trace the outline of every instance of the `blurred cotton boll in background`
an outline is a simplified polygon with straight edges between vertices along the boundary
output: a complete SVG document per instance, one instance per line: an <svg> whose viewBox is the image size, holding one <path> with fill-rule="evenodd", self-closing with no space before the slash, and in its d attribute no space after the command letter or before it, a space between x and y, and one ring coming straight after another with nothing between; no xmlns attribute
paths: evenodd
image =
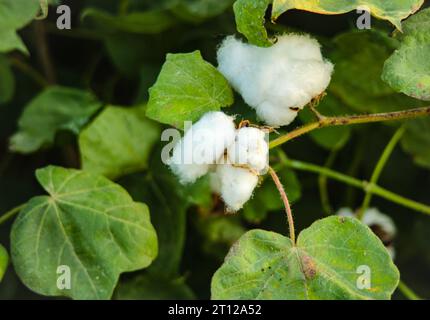
<svg viewBox="0 0 430 320"><path fill-rule="evenodd" d="M397 233L397 229L393 220L389 216L385 214L380 212L377 208L368 208L365 212L361 221L370 228L381 240L386 247L393 260L395 257L395 249L393 245L393 241ZM356 217L356 216L350 208L341 208L337 213L338 216Z"/></svg>
<svg viewBox="0 0 430 320"><path fill-rule="evenodd" d="M218 51L218 69L228 80L231 84L242 96L246 103L255 109L259 118L269 125L277 127L290 124L296 117L298 112L314 98L324 92L330 82L333 69L333 65L323 58L318 41L306 35L287 34L278 37L277 43L267 48L246 44L232 36L227 37L221 45Z"/></svg>

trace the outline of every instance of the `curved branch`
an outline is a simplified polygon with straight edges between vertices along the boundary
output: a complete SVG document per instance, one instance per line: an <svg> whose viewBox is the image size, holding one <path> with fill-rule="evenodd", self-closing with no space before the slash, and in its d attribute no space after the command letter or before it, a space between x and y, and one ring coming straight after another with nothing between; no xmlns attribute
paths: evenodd
<svg viewBox="0 0 430 320"><path fill-rule="evenodd" d="M397 120L414 118L422 116L430 115L430 107L419 108L394 112L372 114L368 115L358 115L334 117L324 117L315 122L309 123L278 138L270 142L270 148L274 148L288 141L312 131L318 129L325 127L349 125L355 124Z"/></svg>

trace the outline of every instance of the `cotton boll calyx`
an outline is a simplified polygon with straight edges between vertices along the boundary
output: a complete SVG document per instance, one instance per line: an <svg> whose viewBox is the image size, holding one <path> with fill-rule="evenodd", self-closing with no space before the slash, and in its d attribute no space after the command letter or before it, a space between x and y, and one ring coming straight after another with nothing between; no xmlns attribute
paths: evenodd
<svg viewBox="0 0 430 320"><path fill-rule="evenodd" d="M218 159L222 158L227 147L234 142L235 134L235 127L233 118L221 112L210 112L205 114L202 118L188 129L183 137L175 146L173 150L173 154L168 163L174 173L180 178L180 182L184 184L193 182L208 172L211 165L216 163Z"/></svg>
<svg viewBox="0 0 430 320"><path fill-rule="evenodd" d="M236 165L248 167L257 173L260 174L268 167L268 160L269 146L266 139L266 132L257 128L251 127L244 127L237 130L234 142L229 147L227 150L228 162Z"/></svg>
<svg viewBox="0 0 430 320"><path fill-rule="evenodd" d="M240 210L243 206L251 197L255 188L258 183L258 176L254 173L246 169L234 166L230 164L226 164L222 165L218 165L216 173L220 183L219 188L219 192L229 211L234 212Z"/></svg>
<svg viewBox="0 0 430 320"><path fill-rule="evenodd" d="M323 58L319 44L316 40L304 35L287 34L279 37L277 43L268 48L259 47L244 43L232 36L226 38L218 50L218 69L229 81L232 85L242 96L247 104L254 108L261 119L271 126L280 126L289 124L294 120L300 110L314 98L324 92L330 82L333 65Z"/></svg>

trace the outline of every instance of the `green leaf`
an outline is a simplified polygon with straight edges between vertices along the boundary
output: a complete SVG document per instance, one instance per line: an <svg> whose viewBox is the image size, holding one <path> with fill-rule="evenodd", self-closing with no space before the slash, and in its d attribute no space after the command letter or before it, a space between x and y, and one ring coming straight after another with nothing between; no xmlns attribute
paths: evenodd
<svg viewBox="0 0 430 320"><path fill-rule="evenodd" d="M82 14L81 19L86 21L87 20L95 25L96 28L103 29L103 31L112 30L118 30L126 32L142 34L156 34L168 29L174 25L176 21L170 14L162 10L154 10L142 12L134 12L127 14L118 16L114 16L104 11L92 8L88 8Z"/></svg>
<svg viewBox="0 0 430 320"><path fill-rule="evenodd" d="M9 63L6 56L0 54L0 105L9 102L12 98L14 94L15 90L15 79Z"/></svg>
<svg viewBox="0 0 430 320"><path fill-rule="evenodd" d="M179 273L179 268L182 256L186 232L186 213L188 208L192 205L197 205L206 204L210 195L210 187L208 181L204 179L200 179L191 187L185 187L178 182L178 180L160 160L160 154L161 150L153 151L153 154L147 174L135 174L124 177L120 180L120 184L130 192L134 199L144 202L148 205L152 214L151 218L158 235L159 253L157 258L147 271L152 274L161 275L165 278L170 279L178 277Z"/></svg>
<svg viewBox="0 0 430 320"><path fill-rule="evenodd" d="M25 45L22 41L20 37L18 35L15 30L5 29L7 30L0 30L0 53L5 53L10 51L17 50L21 51L23 53L28 55L29 53Z"/></svg>
<svg viewBox="0 0 430 320"><path fill-rule="evenodd" d="M430 8L420 12L405 23L405 33L400 37L401 41L400 46L385 63L382 78L386 82L396 91L405 93L410 96L421 100L430 101L430 31L430 26L429 22L430 14Z"/></svg>
<svg viewBox="0 0 430 320"><path fill-rule="evenodd" d="M12 30L19 29L23 27L33 19L36 15L39 9L39 1L17 0L0 0L0 30Z"/></svg>
<svg viewBox="0 0 430 320"><path fill-rule="evenodd" d="M367 7L374 16L381 19L390 21L394 25L400 30L402 29L401 21L417 11L423 4L425 0L393 0L389 1L379 0L364 0L344 1L322 0L273 0L272 18L275 20L283 13L292 9L304 10L321 14L342 14L350 11L355 10L361 6Z"/></svg>
<svg viewBox="0 0 430 320"><path fill-rule="evenodd" d="M157 124L151 121L146 118L142 107L126 108L108 106L93 122L80 133L79 140L79 144L82 161L82 168L87 171L98 174L102 174L112 179L141 170L147 167L148 158L155 143L159 140L160 134L160 130Z"/></svg>
<svg viewBox="0 0 430 320"><path fill-rule="evenodd" d="M191 289L187 286L183 278L171 279L167 279L149 274L142 274L144 275L139 275L130 280L120 283L116 291L116 299L123 300L191 300L195 299L195 296Z"/></svg>
<svg viewBox="0 0 430 320"><path fill-rule="evenodd" d="M403 136L401 141L403 149L412 156L415 163L423 167L430 169L430 117L421 118L410 120L405 123L406 128L406 132Z"/></svg>
<svg viewBox="0 0 430 320"><path fill-rule="evenodd" d="M0 283L6 271L8 264L8 260L9 260L7 252L5 248L1 245L0 246Z"/></svg>
<svg viewBox="0 0 430 320"><path fill-rule="evenodd" d="M178 3L178 5L172 9L173 13L179 17L187 21L196 22L200 22L206 19L214 17L223 13L226 9L230 7L235 0L207 0L203 1L199 0L183 0Z"/></svg>
<svg viewBox="0 0 430 320"><path fill-rule="evenodd" d="M196 228L203 237L202 244L202 248L205 253L218 259L222 260L230 248L246 231L245 227L242 225L240 216L231 217L223 215L219 216L213 215L201 215L201 214L192 220L196 223Z"/></svg>
<svg viewBox="0 0 430 320"><path fill-rule="evenodd" d="M265 14L268 7L272 2L274 0L237 0L234 4L234 10L237 28L239 32L246 36L250 43L258 46L267 47L273 43L268 38L267 31L265 27Z"/></svg>
<svg viewBox="0 0 430 320"><path fill-rule="evenodd" d="M26 286L37 293L50 296L66 296L76 299L106 299L110 298L118 280L120 273L144 268L151 264L157 253L157 237L150 220L148 207L142 203L135 202L123 188L103 177L82 171L50 166L36 171L37 180L50 195L34 197L30 200L14 222L11 234L11 257L17 273ZM70 289L57 288L58 266L69 266L71 276Z"/></svg>
<svg viewBox="0 0 430 320"><path fill-rule="evenodd" d="M31 153L36 151L43 147L53 144L57 132L61 130L67 130L73 133L78 134L83 126L87 123L88 119L102 106L91 93L75 89L55 86L44 90L27 105L18 122L18 132L11 137L10 150L22 153Z"/></svg>
<svg viewBox="0 0 430 320"><path fill-rule="evenodd" d="M147 108L147 116L159 122L182 128L185 121L196 121L208 111L216 111L223 107L230 106L233 102L233 92L226 79L209 63L204 61L199 51L185 54L168 54L165 64L164 64L156 82L150 90L150 97Z"/></svg>
<svg viewBox="0 0 430 320"><path fill-rule="evenodd" d="M350 126L340 126L338 127L329 127L310 132L310 137L315 143L324 148L330 150L339 150L349 141L352 130ZM333 95L329 95L321 101L317 107L318 111L325 116L340 116L346 114L346 106ZM310 108L306 108L298 114L300 119L306 123L308 123L316 121L315 116L311 111Z"/></svg>
<svg viewBox="0 0 430 320"><path fill-rule="evenodd" d="M255 190L255 193L252 199L245 204L243 211L244 218L251 223L259 223L264 220L269 212L283 209L284 206L279 195L279 192L273 182L270 178L266 178L261 186ZM293 203L299 200L301 196L301 185L294 171L288 168L284 168L277 173L284 187L290 202Z"/></svg>
<svg viewBox="0 0 430 320"><path fill-rule="evenodd" d="M212 299L358 299L389 299L399 281L399 273L383 244L372 232L369 228L354 218L345 218L332 216L315 222L308 228L302 231L298 238L296 247L290 239L274 232L259 230L252 230L247 233L233 246L224 263L212 278ZM359 267L370 269L370 289L360 289L357 285L363 274Z"/></svg>
<svg viewBox="0 0 430 320"><path fill-rule="evenodd" d="M342 34L336 37L333 41L335 48L329 57L335 63L335 71L333 75L331 83L328 89L329 94L333 95L352 109L361 112L373 112L371 113L397 111L420 106L420 101L413 99L402 94L397 93L381 79L382 70L385 62L398 45L398 41L390 38L384 34L375 30L376 31L355 31Z"/></svg>

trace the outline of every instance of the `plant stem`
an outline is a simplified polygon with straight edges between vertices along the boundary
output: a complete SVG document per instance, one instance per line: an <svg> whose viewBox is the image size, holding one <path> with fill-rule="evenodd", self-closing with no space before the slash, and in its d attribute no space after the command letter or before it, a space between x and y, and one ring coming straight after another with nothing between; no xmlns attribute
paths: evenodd
<svg viewBox="0 0 430 320"><path fill-rule="evenodd" d="M318 121L307 124L280 137L270 142L270 148L274 148L284 143L309 132L318 129L325 127L367 123L414 118L421 116L430 115L430 107L419 108L394 112L372 114L368 115L358 115L334 117L324 117Z"/></svg>
<svg viewBox="0 0 430 320"><path fill-rule="evenodd" d="M372 184L376 184L385 166L395 147L400 140L403 135L405 129L402 125L395 133L386 146L371 176L370 183ZM357 217L360 221L363 217L365 212L368 208L372 197L372 193L366 192L363 202L357 214Z"/></svg>
<svg viewBox="0 0 430 320"><path fill-rule="evenodd" d="M22 210L25 205L26 204L22 204L22 205L16 207L10 210L4 214L5 215L0 216L0 225L2 224L11 218Z"/></svg>
<svg viewBox="0 0 430 320"><path fill-rule="evenodd" d="M285 207L285 209L287 216L289 228L289 232L290 238L293 244L295 244L295 233L294 222L292 213L288 198L285 191L283 186L278 176L274 170L273 168L269 167L269 172L280 194Z"/></svg>
<svg viewBox="0 0 430 320"><path fill-rule="evenodd" d="M19 59L14 57L10 57L9 60L10 63L19 70L30 78L41 87L43 88L49 85L48 81L36 70L25 62Z"/></svg>
<svg viewBox="0 0 430 320"><path fill-rule="evenodd" d="M49 84L56 84L56 77L52 62L52 59L50 54L49 47L46 35L46 29L44 21L34 21L34 31L36 42L37 51L38 53L38 57L44 71L47 80Z"/></svg>
<svg viewBox="0 0 430 320"><path fill-rule="evenodd" d="M420 203L396 194L377 185L351 177L333 170L316 165L286 158L287 159L281 160L289 167L298 170L311 172L324 175L335 180L345 183L380 197L416 211L430 215L430 206Z"/></svg>
<svg viewBox="0 0 430 320"><path fill-rule="evenodd" d="M410 300L422 300L421 296L420 298L412 289L410 289L401 279L398 286L398 288L402 293L402 294Z"/></svg>
<svg viewBox="0 0 430 320"><path fill-rule="evenodd" d="M319 175L318 180L319 189L321 202L323 209L326 215L331 215L333 211L332 207L330 203L330 199L328 190L327 185L327 176L321 175ZM335 160L337 155L337 151L332 151L326 161L325 166L326 168L330 168L333 164Z"/></svg>

